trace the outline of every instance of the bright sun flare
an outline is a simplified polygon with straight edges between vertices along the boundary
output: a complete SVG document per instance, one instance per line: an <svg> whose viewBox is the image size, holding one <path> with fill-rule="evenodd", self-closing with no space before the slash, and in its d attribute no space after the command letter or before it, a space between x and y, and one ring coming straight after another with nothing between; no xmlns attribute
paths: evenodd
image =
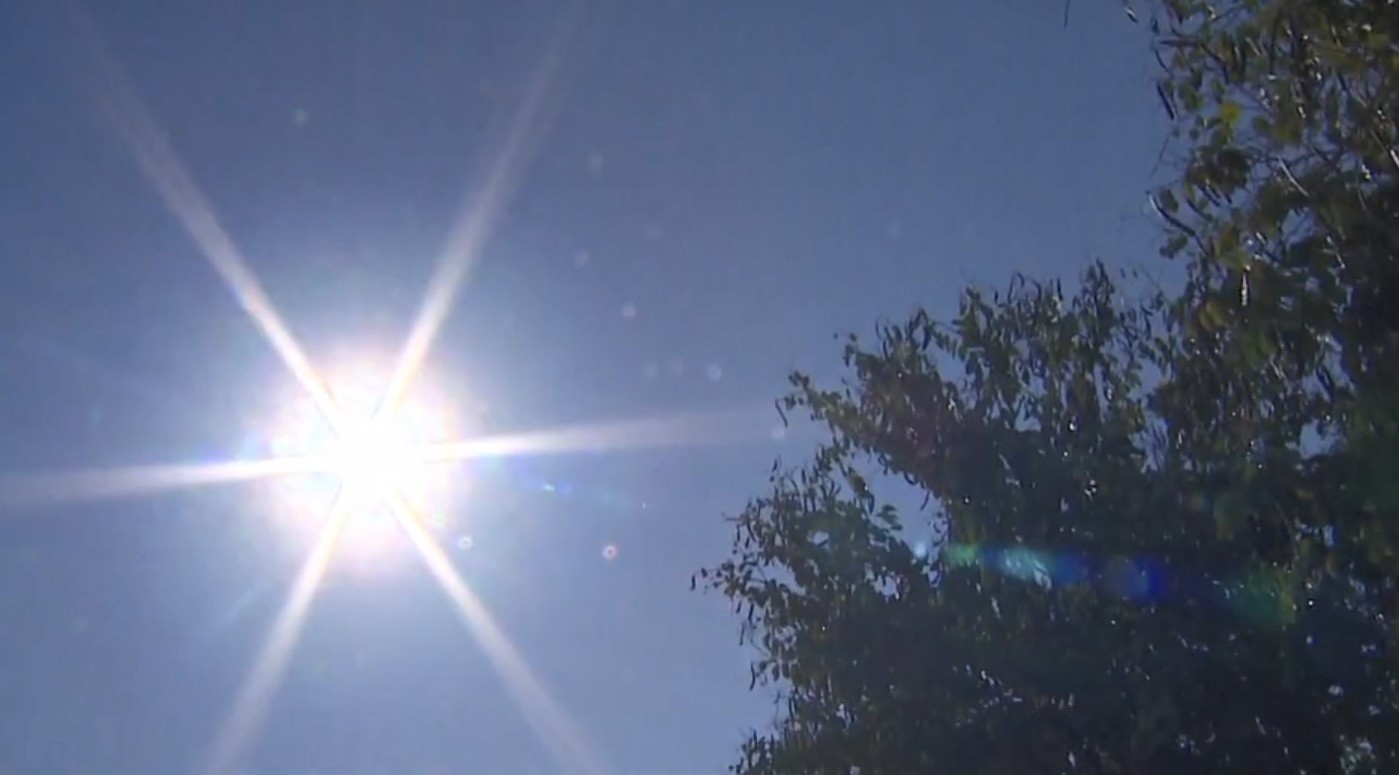
<svg viewBox="0 0 1399 775"><path fill-rule="evenodd" d="M330 468L346 489L387 498L408 487L419 474L422 463L414 442L405 428L399 427L392 421L371 421L349 427L338 437L327 456Z"/></svg>
<svg viewBox="0 0 1399 775"><path fill-rule="evenodd" d="M310 400L294 391L272 424L271 444L274 455L310 459L321 463L322 477L291 477L274 485L278 513L303 536L315 534L336 498L349 498L351 510L338 554L360 564L381 565L386 556L404 556L407 544L389 506L397 498L403 498L435 525L444 521L436 516L459 483L453 481L456 468L425 462L421 452L424 446L449 440L458 431L444 402L433 400L425 389L418 388L389 414L378 414L385 380L378 370L363 367L330 372L329 390L341 411L338 431Z"/></svg>

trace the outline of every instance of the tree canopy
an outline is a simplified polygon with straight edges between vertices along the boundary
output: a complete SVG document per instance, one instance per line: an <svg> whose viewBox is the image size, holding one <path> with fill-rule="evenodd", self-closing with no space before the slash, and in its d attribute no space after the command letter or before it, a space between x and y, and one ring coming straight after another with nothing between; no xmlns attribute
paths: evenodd
<svg viewBox="0 0 1399 775"><path fill-rule="evenodd" d="M1394 117L1399 109L1399 8L1390 3L1301 0L1215 4L1172 0L1152 21L1164 74L1158 86L1182 150L1179 178L1153 199L1171 231L1161 252L1188 260L1189 283L1177 310L1222 368L1247 377L1235 381L1287 435L1343 439L1353 458L1346 474L1369 501L1356 509L1334 509L1327 515L1346 538L1336 560L1378 583L1399 569L1399 523L1389 517L1399 505L1399 490L1387 479L1399 462L1394 440L1399 426L1399 250L1399 155ZM1386 606L1391 615L1399 613L1391 599Z"/></svg>
<svg viewBox="0 0 1399 775"><path fill-rule="evenodd" d="M799 468L774 467L768 489L734 517L733 554L696 578L729 598L743 617L742 637L757 650L753 681L777 687L783 698L774 727L751 734L733 771L746 775L809 773L1023 772L1358 771L1399 762L1393 623L1399 615L1395 468L1395 369L1399 369L1399 279L1393 246L1399 206L1393 116L1399 53L1399 12L1386 2L1262 0L1216 3L1162 0L1148 14L1163 72L1157 89L1173 124L1178 178L1153 196L1164 223L1163 254L1187 263L1185 288L1167 293L1100 264L1089 267L1067 293L1059 283L1018 277L1001 293L968 288L953 319L939 322L923 311L845 343L846 381L828 389L797 373L779 407L825 425L830 438ZM908 541L901 513L868 484L874 471L898 476L927 495L929 507L916 516L941 539L925 554Z"/></svg>

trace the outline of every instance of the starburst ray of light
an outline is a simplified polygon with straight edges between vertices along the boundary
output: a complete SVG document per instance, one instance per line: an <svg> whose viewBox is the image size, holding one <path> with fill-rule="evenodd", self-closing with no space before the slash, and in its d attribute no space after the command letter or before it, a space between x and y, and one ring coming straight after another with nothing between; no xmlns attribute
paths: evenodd
<svg viewBox="0 0 1399 775"><path fill-rule="evenodd" d="M239 690L232 709L215 741L204 772L208 775L227 775L238 766L240 758L261 728L272 700L277 693L315 595L325 575L350 516L350 500L342 493L337 498L307 559L298 574L285 604L279 613L267 640Z"/></svg>
<svg viewBox="0 0 1399 775"><path fill-rule="evenodd" d="M573 13L566 13L556 24L543 56L511 121L478 194L467 197L452 226L444 249L381 402L380 415L391 415L415 377L448 315L455 299L523 175L530 152L544 133L544 115L548 109L552 84L561 65L575 22Z"/></svg>
<svg viewBox="0 0 1399 775"><path fill-rule="evenodd" d="M745 409L609 422L425 445L420 452L422 459L429 461L464 460L487 457L503 457L532 454L607 451L726 444L769 437L761 422L767 414Z"/></svg>
<svg viewBox="0 0 1399 775"><path fill-rule="evenodd" d="M102 42L94 23L76 4L68 4L68 12L82 51L91 64L86 81L96 105L128 147L146 178L155 187L169 210L180 222L254 324L333 426L340 428L343 422L332 396L215 214L212 207L143 103L140 92Z"/></svg>
<svg viewBox="0 0 1399 775"><path fill-rule="evenodd" d="M75 4L67 5L83 51L93 65L87 82L95 102L134 156L138 166L246 312L337 434L346 439L351 428L333 396L288 328L165 135L148 112L136 88L102 44L94 25ZM454 222L447 244L375 416L375 422L391 418L426 357L464 281L519 180L528 150L539 134L539 118L559 63L566 23L560 25L507 131L505 140L478 195ZM398 496L393 504L405 530L508 686L526 716L564 769L597 774L606 771L571 718L558 706L416 518L406 500ZM284 675L311 604L324 577L349 518L347 500L341 492L314 545L211 750L207 772L222 775L233 768L259 730ZM167 482L173 486L215 476L195 466L157 477L147 471L114 480L121 484ZM576 440L566 432L496 447L523 453L543 442L543 449L566 448ZM253 478L267 472L254 465L224 472L228 479ZM119 491L121 487L108 485L88 490Z"/></svg>
<svg viewBox="0 0 1399 775"><path fill-rule="evenodd" d="M0 508L19 508L80 501L138 495L173 490L324 471L328 464L328 460L312 457L300 457L209 463L184 463L123 467L62 472L0 474Z"/></svg>
<svg viewBox="0 0 1399 775"><path fill-rule="evenodd" d="M395 498L391 502L400 523L432 574L454 605L461 618L500 676L528 722L553 756L560 772L602 775L610 770L572 717L562 708L524 660L486 607L456 571L450 560L405 499Z"/></svg>

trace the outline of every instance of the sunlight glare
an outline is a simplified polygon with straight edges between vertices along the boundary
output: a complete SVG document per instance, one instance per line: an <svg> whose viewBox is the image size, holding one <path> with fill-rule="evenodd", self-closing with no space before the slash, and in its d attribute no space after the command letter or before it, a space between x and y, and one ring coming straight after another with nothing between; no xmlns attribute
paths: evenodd
<svg viewBox="0 0 1399 775"><path fill-rule="evenodd" d="M420 310L380 400L384 410L393 411L416 380L418 371L452 308L454 301L520 182L531 152L543 135L548 116L557 106L551 98L553 83L564 62L577 19L567 13L558 20L548 40L543 55L520 103L510 119L503 143L496 152L477 195L467 199L452 225L445 249L430 280Z"/></svg>
<svg viewBox="0 0 1399 775"><path fill-rule="evenodd" d="M107 51L93 22L74 4L67 7L79 46L74 47L90 66L86 84L97 107L127 145L139 167L243 309L331 425L338 426L341 420L324 384L227 231L223 228L212 206L145 105L144 99L118 62Z"/></svg>
<svg viewBox="0 0 1399 775"><path fill-rule="evenodd" d="M413 479L420 464L412 443L397 424L369 422L350 426L329 452L328 457L332 471L347 490L384 495L395 491Z"/></svg>
<svg viewBox="0 0 1399 775"><path fill-rule="evenodd" d="M528 722L553 756L558 772L585 775L604 775L612 770L600 752L587 737L578 721L559 704L521 655L481 600L466 583L410 505L398 498L392 504L398 520L432 575L451 601L460 617L497 672Z"/></svg>
<svg viewBox="0 0 1399 775"><path fill-rule="evenodd" d="M233 771L260 729L280 685L316 593L324 578L347 524L349 501L338 499L323 523L312 551L299 573L268 638L242 685L211 752L206 772L210 775L225 775Z"/></svg>
<svg viewBox="0 0 1399 775"><path fill-rule="evenodd" d="M270 446L275 455L302 457L319 461L318 476L274 482L272 493L283 524L300 536L320 528L320 517L335 498L344 497L349 511L340 541L340 557L349 568L382 570L409 555L410 548L386 503L388 498L402 496L417 507L430 508L459 491L462 485L455 475L459 467L426 459L422 451L450 436L456 425L445 401L437 400L423 380L414 385L414 391L392 415L375 414L378 399L388 377L368 358L345 367L331 370L326 382L342 418L340 429L332 428L305 393L297 390L283 402L270 422Z"/></svg>
<svg viewBox="0 0 1399 775"><path fill-rule="evenodd" d="M72 471L29 473L7 473L0 476L0 510L134 496L223 484L286 477L316 471L321 465L320 461L307 458L280 457L269 459L198 463L179 463Z"/></svg>
<svg viewBox="0 0 1399 775"><path fill-rule="evenodd" d="M546 430L471 438L427 445L421 452L421 459L428 461L464 460L532 455L690 447L763 441L769 438L766 429L767 412L756 408L739 408L725 411L683 414L578 425Z"/></svg>

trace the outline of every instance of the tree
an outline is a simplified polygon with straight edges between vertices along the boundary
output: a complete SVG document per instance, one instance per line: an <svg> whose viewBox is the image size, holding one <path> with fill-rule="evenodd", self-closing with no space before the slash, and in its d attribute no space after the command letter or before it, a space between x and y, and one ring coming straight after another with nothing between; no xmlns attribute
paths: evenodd
<svg viewBox="0 0 1399 775"><path fill-rule="evenodd" d="M943 326L921 312L904 324L882 326L873 350L851 338L844 355L855 376L842 390L821 390L798 374L783 409L807 412L833 433L810 464L796 471L774 470L771 489L735 518L734 556L699 577L745 612L745 637L759 649L754 681L781 686L785 704L775 730L749 738L736 773L1002 772L1060 771L1163 772L1201 766L1217 769L1336 771L1348 740L1367 741L1381 758L1392 755L1393 718L1369 709L1391 705L1380 651L1365 651L1380 635L1347 604L1301 605L1303 579L1293 573L1293 542L1272 511L1306 507L1297 482L1277 477L1282 461L1243 477L1198 449L1205 442L1173 419L1207 398L1207 386L1148 386L1152 373L1170 375L1179 353L1162 296L1129 305L1104 267L1094 266L1076 295L1019 278L1005 296L966 291L958 318ZM899 535L899 516L869 491L861 460L902 477L937 501L946 537L942 552L923 558ZM1306 486L1323 489L1325 472L1288 460ZM1326 593L1344 599L1343 584Z"/></svg>
<svg viewBox="0 0 1399 775"><path fill-rule="evenodd" d="M753 681L776 685L784 698L774 727L748 738L735 773L1101 772L1272 771L1337 772L1399 763L1394 652L1396 528L1386 473L1395 469L1396 284L1393 95L1399 23L1387 2L1257 0L1215 4L1162 0L1152 19L1165 72L1159 93L1178 126L1181 178L1154 199L1169 228L1163 252L1188 260L1188 282L1180 295L1126 293L1102 265L1089 268L1076 292L1018 277L1004 295L966 290L956 318L943 325L920 311L904 323L880 325L871 346L852 336L843 355L851 378L832 391L797 373L780 408L805 413L831 432L808 465L773 469L769 490L736 515L733 554L697 580L727 596L744 616L743 637L758 649ZM935 503L927 518L944 540L924 557L902 537L900 513L879 500L866 481L871 467L903 478Z"/></svg>
<svg viewBox="0 0 1399 775"><path fill-rule="evenodd" d="M1391 624L1399 618L1399 492L1392 473L1399 468L1399 225L1399 128L1399 6L1382 1L1282 0L1215 3L1165 0L1151 19L1162 73L1157 91L1173 120L1180 175L1153 199L1170 229L1162 254L1187 260L1188 281L1172 312L1190 324L1187 334L1202 358L1195 368L1208 371L1231 399L1211 405L1214 412L1267 418L1271 445L1309 448L1308 464L1327 473L1318 508L1299 510L1290 516L1295 562L1313 587L1343 578L1357 611ZM1391 625L1382 646L1393 654L1399 632ZM1257 432L1242 436L1257 447Z"/></svg>
<svg viewBox="0 0 1399 775"><path fill-rule="evenodd" d="M1334 441L1333 451L1350 453L1344 474L1363 502L1326 514L1340 538L1330 552L1316 554L1381 588L1399 571L1399 493L1389 473L1399 468L1399 171L1399 6L1379 0L1253 0L1218 3L1164 0L1151 20L1163 73L1157 90L1175 125L1181 175L1153 199L1171 230L1162 254L1188 260L1189 283L1176 309L1221 372L1233 372L1239 400L1267 401L1255 410L1270 415L1286 437ZM1399 597L1387 593L1383 608L1392 617L1399 614Z"/></svg>

